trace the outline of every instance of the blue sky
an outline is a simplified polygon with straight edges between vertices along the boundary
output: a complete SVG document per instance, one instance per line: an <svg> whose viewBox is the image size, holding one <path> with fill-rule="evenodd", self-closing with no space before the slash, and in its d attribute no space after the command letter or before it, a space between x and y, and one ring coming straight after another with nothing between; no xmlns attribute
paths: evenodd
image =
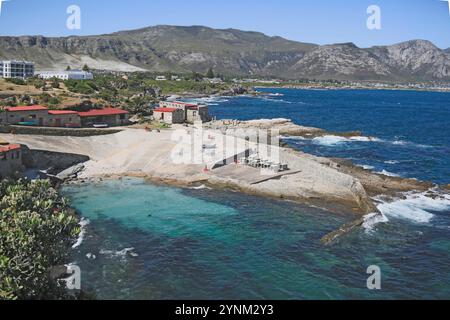
<svg viewBox="0 0 450 320"><path fill-rule="evenodd" d="M436 0L274 0L121 0L10 0L3 3L0 19L0 35L24 35L37 34L49 36L82 35L99 34L160 24L183 25L202 25L218 28L234 28L263 32L269 35L279 35L292 40L322 44L345 42L353 42L362 47L394 43L414 39L428 39L443 49L450 47L450 17L448 3ZM67 30L66 25L67 16L66 8L73 4L80 6L82 15L82 30ZM374 31L367 30L367 7L372 4L380 5L382 16L382 29Z"/></svg>

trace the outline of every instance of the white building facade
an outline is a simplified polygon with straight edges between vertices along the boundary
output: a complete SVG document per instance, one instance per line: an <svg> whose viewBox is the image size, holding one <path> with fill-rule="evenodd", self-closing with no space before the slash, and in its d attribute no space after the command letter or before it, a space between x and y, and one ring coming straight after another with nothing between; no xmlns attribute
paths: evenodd
<svg viewBox="0 0 450 320"><path fill-rule="evenodd" d="M94 79L94 75L92 73L84 71L76 70L70 71L72 70L67 70L69 71L45 71L39 72L39 78L47 80L50 79L56 78L62 80L70 80L68 79L77 80L90 80Z"/></svg>
<svg viewBox="0 0 450 320"><path fill-rule="evenodd" d="M23 79L35 76L34 75L34 63L26 61L7 60L0 61L0 78L21 78Z"/></svg>

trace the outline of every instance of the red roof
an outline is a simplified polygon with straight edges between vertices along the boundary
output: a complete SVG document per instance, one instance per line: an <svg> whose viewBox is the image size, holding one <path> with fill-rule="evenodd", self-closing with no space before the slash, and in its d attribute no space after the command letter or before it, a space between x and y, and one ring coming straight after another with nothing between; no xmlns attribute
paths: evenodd
<svg viewBox="0 0 450 320"><path fill-rule="evenodd" d="M56 115L73 114L78 114L78 112L70 110L49 110L48 113L52 115Z"/></svg>
<svg viewBox="0 0 450 320"><path fill-rule="evenodd" d="M81 116L79 117L89 117L104 116L119 115L123 114L127 114L130 112L121 109L109 108L105 108L103 109L93 109L86 112L79 112L77 113Z"/></svg>
<svg viewBox="0 0 450 320"><path fill-rule="evenodd" d="M5 146L0 146L0 152L6 152L19 149L22 147L18 144L10 144Z"/></svg>
<svg viewBox="0 0 450 320"><path fill-rule="evenodd" d="M177 112L175 111L179 110L181 109L172 108L158 108L154 110L155 112L170 113Z"/></svg>
<svg viewBox="0 0 450 320"><path fill-rule="evenodd" d="M38 111L49 110L45 107L40 105L35 105L31 106L25 106L11 107L7 107L4 109L10 112L29 111Z"/></svg>

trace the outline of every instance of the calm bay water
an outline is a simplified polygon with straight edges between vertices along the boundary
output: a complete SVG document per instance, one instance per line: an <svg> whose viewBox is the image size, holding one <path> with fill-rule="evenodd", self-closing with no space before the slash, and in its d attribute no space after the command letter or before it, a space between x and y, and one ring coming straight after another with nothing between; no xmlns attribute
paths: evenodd
<svg viewBox="0 0 450 320"><path fill-rule="evenodd" d="M140 179L121 179L86 185L68 186L63 190L83 217L89 221L81 245L73 250L73 260L82 268L82 287L102 299L374 299L450 298L450 196L433 200L419 195L412 195L391 204L379 203L388 222L372 224L343 238L333 246L325 247L320 244L320 238L353 218L347 214L337 215L318 209L289 202L253 197L232 192L203 189L183 189L151 185ZM288 140L293 146L313 153L351 158L357 163L393 173L450 184L449 157L450 135L447 128L450 120L449 94L396 92L272 90L285 96L223 98L211 101L211 112L218 117L243 119L285 117L302 124L321 127L334 131L362 130L364 135L377 137L376 142L350 141L329 137L319 140ZM366 268L371 265L379 265L382 271L382 291L371 291L366 288Z"/></svg>

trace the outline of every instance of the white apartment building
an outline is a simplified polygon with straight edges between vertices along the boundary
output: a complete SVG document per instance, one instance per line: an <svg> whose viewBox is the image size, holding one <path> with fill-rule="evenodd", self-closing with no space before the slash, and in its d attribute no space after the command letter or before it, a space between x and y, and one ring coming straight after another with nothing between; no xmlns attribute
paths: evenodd
<svg viewBox="0 0 450 320"><path fill-rule="evenodd" d="M94 79L94 75L92 73L84 71L78 70L69 70L67 71L43 71L39 72L39 78L48 80L49 79L56 78L62 80L67 80L71 79L76 80L90 80Z"/></svg>
<svg viewBox="0 0 450 320"><path fill-rule="evenodd" d="M6 60L2 60L4 61L0 61L0 78L21 78L23 79L35 76L34 75L34 63L26 61Z"/></svg>

